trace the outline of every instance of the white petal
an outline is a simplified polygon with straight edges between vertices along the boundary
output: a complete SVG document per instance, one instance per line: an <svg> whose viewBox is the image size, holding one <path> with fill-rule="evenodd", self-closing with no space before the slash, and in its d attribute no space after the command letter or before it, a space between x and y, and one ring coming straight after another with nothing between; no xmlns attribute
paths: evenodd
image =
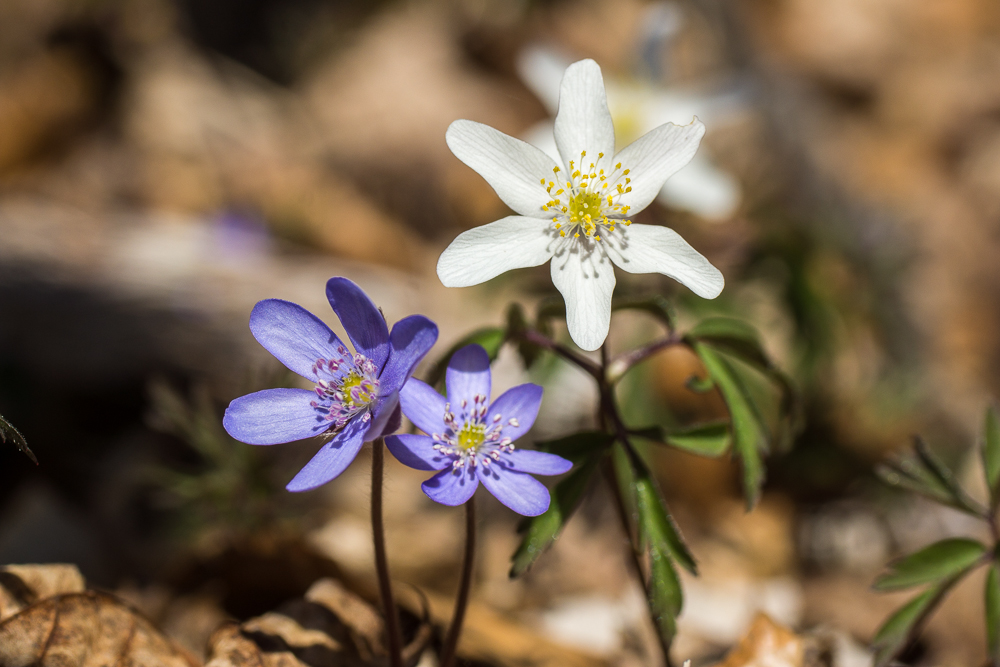
<svg viewBox="0 0 1000 667"><path fill-rule="evenodd" d="M582 150L587 152L587 160L597 162L599 152L607 157L613 155L615 146L614 127L607 103L606 94L600 68L593 60L582 60L571 65L566 69L560 89L559 108L555 121L554 131L556 143L567 168L570 159L579 163Z"/></svg>
<svg viewBox="0 0 1000 667"><path fill-rule="evenodd" d="M578 241L567 245L553 257L551 271L553 283L563 296L566 306L566 318L569 332L574 342L582 349L589 351L599 349L608 335L611 313L611 298L616 283L613 267L607 256L600 252L593 242Z"/></svg>
<svg viewBox="0 0 1000 667"><path fill-rule="evenodd" d="M618 203L630 206L629 215L633 215L648 206L655 198L667 179L691 161L705 132L705 126L696 119L691 124L680 126L668 123L660 126L644 135L615 155L614 162L622 164L623 169L629 169L632 190L621 197Z"/></svg>
<svg viewBox="0 0 1000 667"><path fill-rule="evenodd" d="M724 279L721 272L691 246L678 234L669 228L650 225L634 224L627 227L619 225L618 229L623 231L622 235L608 235L607 240L611 246L609 253L615 264L629 273L661 273L682 283L703 298L716 298L724 288Z"/></svg>
<svg viewBox="0 0 1000 667"><path fill-rule="evenodd" d="M556 162L537 148L488 126L468 120L457 120L451 124L446 134L447 145L458 158L482 176L493 188L504 203L521 215L545 217L541 207L552 199L540 179L552 180Z"/></svg>
<svg viewBox="0 0 1000 667"><path fill-rule="evenodd" d="M741 199L740 185L732 176L716 167L700 155L696 155L688 165L684 167L665 183L656 200L669 207L689 211L707 220L715 221L729 219L738 207Z"/></svg>
<svg viewBox="0 0 1000 667"><path fill-rule="evenodd" d="M550 221L520 216L510 216L500 220L463 232L445 250L440 257L437 266L437 273L442 283L448 287L465 287L480 284L511 269L539 266L553 256L554 235Z"/></svg>

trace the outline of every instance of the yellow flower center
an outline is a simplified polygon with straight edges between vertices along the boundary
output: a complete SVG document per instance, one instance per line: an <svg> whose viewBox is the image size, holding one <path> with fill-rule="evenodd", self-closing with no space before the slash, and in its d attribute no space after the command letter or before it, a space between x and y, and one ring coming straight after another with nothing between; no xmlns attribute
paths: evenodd
<svg viewBox="0 0 1000 667"><path fill-rule="evenodd" d="M355 371L351 371L343 380L340 385L340 389L344 397L344 405L350 408L360 408L368 405L375 399L375 387L371 381Z"/></svg>
<svg viewBox="0 0 1000 667"><path fill-rule="evenodd" d="M466 422L457 434L457 445L464 450L474 450L483 444L485 437L485 425L480 423Z"/></svg>
<svg viewBox="0 0 1000 667"><path fill-rule="evenodd" d="M605 158L604 153L599 153L597 160L586 165L586 151L581 151L579 166L575 160L569 162L569 180L562 181L541 179L541 183L553 198L541 207L545 213L555 213L551 220L561 237L566 237L568 232L578 239L581 232L587 237L599 242L602 231L614 233L616 224L631 225L626 217L631 206L620 203L621 198L631 191L629 169L623 169L620 162L606 169L601 166ZM554 179L561 179L559 166L553 169Z"/></svg>

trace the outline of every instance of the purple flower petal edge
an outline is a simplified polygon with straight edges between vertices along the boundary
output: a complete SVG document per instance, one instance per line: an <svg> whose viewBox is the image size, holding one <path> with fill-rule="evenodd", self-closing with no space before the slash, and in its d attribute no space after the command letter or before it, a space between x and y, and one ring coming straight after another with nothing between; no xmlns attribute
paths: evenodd
<svg viewBox="0 0 1000 667"><path fill-rule="evenodd" d="M336 349L343 344L327 325L314 315L296 304L278 299L267 299L257 303L251 313L249 326L256 340L276 358L290 370L314 382L318 379L314 371L314 365L319 358L334 359L340 357Z"/></svg>
<svg viewBox="0 0 1000 667"><path fill-rule="evenodd" d="M389 335L390 355L379 379L381 393L386 394L399 391L408 379L419 362L436 342L438 335L438 328L432 321L422 315L412 315L397 322Z"/></svg>
<svg viewBox="0 0 1000 667"><path fill-rule="evenodd" d="M388 436L385 441L386 445L395 458L405 465L418 470L433 471L443 470L447 467L451 468L451 459L433 449L434 441L429 436L409 434Z"/></svg>
<svg viewBox="0 0 1000 667"><path fill-rule="evenodd" d="M362 354L374 362L376 367L381 371L389 357L389 332L383 315L358 285L346 278L334 277L327 282L326 293L331 306L339 319L356 351Z"/></svg>
<svg viewBox="0 0 1000 667"><path fill-rule="evenodd" d="M270 445L296 441L317 435L328 429L330 424L310 403L316 398L315 393L303 389L283 388L260 391L237 398L230 403L223 418L223 426L232 437L244 443L255 445Z"/></svg>
<svg viewBox="0 0 1000 667"><path fill-rule="evenodd" d="M446 399L428 384L415 378L409 378L400 391L400 403L403 412L412 423L427 434L443 433L446 427L443 418L445 410Z"/></svg>
<svg viewBox="0 0 1000 667"><path fill-rule="evenodd" d="M573 466L572 462L554 454L534 450L517 449L502 456L501 461L509 470L518 472L549 476L562 474L569 471Z"/></svg>
<svg viewBox="0 0 1000 667"><path fill-rule="evenodd" d="M532 427L537 417L541 404L543 389L538 385L529 383L513 387L500 396L489 408L486 419L486 423L493 423L494 418L499 416L504 425L503 436L512 440L516 440L526 434ZM511 417L516 420L516 426L508 424Z"/></svg>
<svg viewBox="0 0 1000 667"><path fill-rule="evenodd" d="M514 511L524 516L537 516L543 513L548 509L550 502L550 496L546 487L528 474L506 470L498 466L484 467L480 466L476 468L478 477L485 487L502 503Z"/></svg>
<svg viewBox="0 0 1000 667"><path fill-rule="evenodd" d="M457 506L465 503L472 497L480 481L471 468L464 468L455 470L448 468L438 473L423 483L421 488L430 499L441 504L452 506Z"/></svg>
<svg viewBox="0 0 1000 667"><path fill-rule="evenodd" d="M456 351L449 361L446 371L446 383L448 400L456 410L463 399L472 404L474 397L478 395L484 396L486 404L490 403L491 381L490 360L486 351L482 346L475 344L470 344Z"/></svg>
<svg viewBox="0 0 1000 667"><path fill-rule="evenodd" d="M312 490L330 481L338 476L353 462L364 443L363 435L367 426L358 419L352 421L339 433L326 443L286 486L287 490L297 492Z"/></svg>

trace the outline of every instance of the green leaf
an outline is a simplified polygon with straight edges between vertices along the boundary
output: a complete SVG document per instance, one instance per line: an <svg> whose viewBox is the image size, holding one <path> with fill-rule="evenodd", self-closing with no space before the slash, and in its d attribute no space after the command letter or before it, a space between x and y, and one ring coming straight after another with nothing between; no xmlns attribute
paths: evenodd
<svg viewBox="0 0 1000 667"><path fill-rule="evenodd" d="M594 454L574 468L569 475L560 481L553 490L551 503L548 510L542 515L525 519L518 527L518 532L524 536L520 545L512 557L512 564L509 576L513 578L519 576L529 569L536 559L555 542L562 529L578 505L590 481L602 458L601 454Z"/></svg>
<svg viewBox="0 0 1000 667"><path fill-rule="evenodd" d="M741 320L723 317L713 317L702 321L687 333L687 337L694 339L712 343L715 347L722 348L763 368L770 369L772 365L764 351L758 334L755 328Z"/></svg>
<svg viewBox="0 0 1000 667"><path fill-rule="evenodd" d="M19 430L15 427L0 414L0 441L5 443L9 440L34 463L38 466L38 461L35 455L28 446L26 440Z"/></svg>
<svg viewBox="0 0 1000 667"><path fill-rule="evenodd" d="M926 469L923 464L917 457L910 455L901 455L896 458L876 467L875 472L887 484L922 495L930 499L980 517L980 512L963 505L960 500L956 499L948 488L941 483L938 477Z"/></svg>
<svg viewBox="0 0 1000 667"><path fill-rule="evenodd" d="M984 428L984 444L982 453L987 484L991 495L991 503L994 507L1000 499L1000 420L995 406L990 406L986 412Z"/></svg>
<svg viewBox="0 0 1000 667"><path fill-rule="evenodd" d="M693 392L698 393L705 393L712 390L716 386L711 377L700 378L696 375L692 375L685 383L686 387Z"/></svg>
<svg viewBox="0 0 1000 667"><path fill-rule="evenodd" d="M503 344L506 340L506 331L499 327L486 327L474 331L457 342L436 362L427 375L427 383L442 390L447 366L453 354L463 347L472 344L479 344L486 350L491 361L495 360Z"/></svg>
<svg viewBox="0 0 1000 667"><path fill-rule="evenodd" d="M766 432L748 396L745 388L722 354L709 345L701 342L695 342L694 349L705 365L710 376L718 387L729 410L734 452L741 462L743 474L743 485L748 509L752 508L758 500L764 479L764 469L760 451L767 451Z"/></svg>
<svg viewBox="0 0 1000 667"><path fill-rule="evenodd" d="M720 456L728 450L732 441L728 422L721 421L691 425L687 427L672 429L657 426L635 431L637 436L699 455L714 458Z"/></svg>
<svg viewBox="0 0 1000 667"><path fill-rule="evenodd" d="M603 431L582 431L558 439L536 443L536 449L558 455L578 464L611 447L615 439L613 435Z"/></svg>
<svg viewBox="0 0 1000 667"><path fill-rule="evenodd" d="M801 402L789 376L773 364L763 349L756 329L747 323L733 318L713 317L702 321L687 333L684 340L693 347L698 341L710 344L716 349L737 359L764 374L779 389L781 396L779 418L771 440L775 450L787 450L803 425L803 411ZM761 424L765 421L759 417Z"/></svg>
<svg viewBox="0 0 1000 667"><path fill-rule="evenodd" d="M880 591L897 590L940 581L961 574L979 562L986 552L986 547L975 540L960 538L941 540L890 565L890 571L880 576L876 581L874 587Z"/></svg>
<svg viewBox="0 0 1000 667"><path fill-rule="evenodd" d="M662 497L647 468L638 472L634 484L640 533L649 543L647 547L652 558L653 553L666 553L691 573L697 575L697 566L674 521L665 508Z"/></svg>
<svg viewBox="0 0 1000 667"><path fill-rule="evenodd" d="M993 665L1000 665L1000 573L997 562L993 562L990 567L985 586L985 615L989 654Z"/></svg>
<svg viewBox="0 0 1000 667"><path fill-rule="evenodd" d="M981 507L964 492L956 480L953 472L938 459L923 440L918 436L914 438L915 445L914 449L920 462L926 470L949 495L955 506L983 517L987 512L986 508Z"/></svg>
<svg viewBox="0 0 1000 667"><path fill-rule="evenodd" d="M876 667L885 667L909 642L922 622L930 612L942 592L942 587L934 587L914 598L898 610L881 626L872 642L873 646L876 650L875 663Z"/></svg>
<svg viewBox="0 0 1000 667"><path fill-rule="evenodd" d="M639 310L647 313L663 324L670 330L674 330L675 312L671 303L661 295L652 295L644 297L612 299L612 311L625 310Z"/></svg>
<svg viewBox="0 0 1000 667"><path fill-rule="evenodd" d="M683 605L683 592L675 570L669 557L662 551L651 549L649 555L650 576L647 585L647 601L658 632L668 647L676 635L677 629L676 620L680 613Z"/></svg>

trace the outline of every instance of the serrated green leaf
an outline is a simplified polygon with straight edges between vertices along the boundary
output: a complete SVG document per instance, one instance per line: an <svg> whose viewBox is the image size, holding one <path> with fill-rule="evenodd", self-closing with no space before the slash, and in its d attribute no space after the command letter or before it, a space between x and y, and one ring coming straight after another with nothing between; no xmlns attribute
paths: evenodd
<svg viewBox="0 0 1000 667"><path fill-rule="evenodd" d="M976 564L986 552L986 547L977 541L963 538L941 540L890 565L890 571L877 578L874 588L881 591L897 590L940 581L958 575Z"/></svg>
<svg viewBox="0 0 1000 667"><path fill-rule="evenodd" d="M15 427L0 414L0 442L6 442L10 441L35 464L38 465L38 461L35 455L28 446L26 440L19 430Z"/></svg>
<svg viewBox="0 0 1000 667"><path fill-rule="evenodd" d="M875 663L876 667L885 667L906 646L924 618L928 615L935 601L941 593L941 587L934 587L917 596L898 610L881 626L872 642L876 650Z"/></svg>
<svg viewBox="0 0 1000 667"><path fill-rule="evenodd" d="M984 432L983 459L987 485L990 491L992 505L995 506L1000 498L1000 420L995 406L990 406L986 412L984 423Z"/></svg>
<svg viewBox="0 0 1000 667"><path fill-rule="evenodd" d="M720 456L730 448L732 440L728 422L723 421L698 424L682 428L670 429L658 426L635 431L636 436L662 444L670 446L699 455L714 458Z"/></svg>
<svg viewBox="0 0 1000 667"><path fill-rule="evenodd" d="M612 304L612 311L629 310L639 310L647 313L663 324L670 330L674 330L675 314L672 304L667 299L660 295L652 295L644 297L613 299Z"/></svg>
<svg viewBox="0 0 1000 667"><path fill-rule="evenodd" d="M697 565L686 545L674 521L665 508L662 497L648 469L639 470L634 484L640 534L651 543L647 546L651 555L654 551L667 553L673 559L693 574L697 575Z"/></svg>
<svg viewBox="0 0 1000 667"><path fill-rule="evenodd" d="M578 505L603 456L599 453L592 455L583 462L574 467L570 474L560 481L552 491L552 500L548 510L540 516L525 519L518 527L518 532L524 535L520 545L512 557L512 564L509 576L513 578L519 576L529 569L536 559L555 542L562 529Z"/></svg>
<svg viewBox="0 0 1000 667"><path fill-rule="evenodd" d="M733 436L733 449L741 464L743 473L743 484L748 510L757 503L764 479L764 469L760 451L767 451L766 431L760 421L744 388L720 352L704 342L695 342L694 349L704 364L710 376L717 385L730 412L730 425Z"/></svg>
<svg viewBox="0 0 1000 667"><path fill-rule="evenodd" d="M536 442L536 449L558 455L575 463L579 463L590 458L594 455L609 449L615 440L615 436L603 431L582 431L555 440Z"/></svg>
<svg viewBox="0 0 1000 667"><path fill-rule="evenodd" d="M1000 665L1000 571L998 571L998 564L995 562L991 564L985 586L985 615L989 655L993 665Z"/></svg>
<svg viewBox="0 0 1000 667"><path fill-rule="evenodd" d="M503 344L506 340L506 330L499 327L486 327L474 331L457 342L436 362L427 375L426 382L432 386L442 390L448 363L456 351L470 344L480 344L486 351L491 361L495 360Z"/></svg>

